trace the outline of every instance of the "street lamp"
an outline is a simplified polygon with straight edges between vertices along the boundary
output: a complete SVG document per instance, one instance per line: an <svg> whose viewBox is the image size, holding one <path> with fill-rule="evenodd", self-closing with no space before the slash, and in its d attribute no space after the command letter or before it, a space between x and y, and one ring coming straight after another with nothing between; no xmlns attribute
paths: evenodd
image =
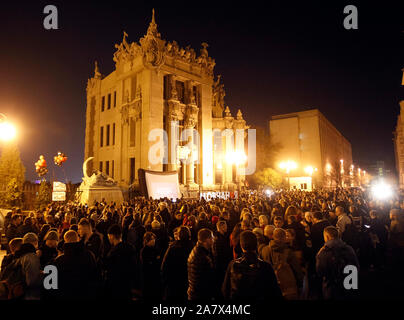
<svg viewBox="0 0 404 320"><path fill-rule="evenodd" d="M0 139L4 141L8 141L13 140L16 136L16 129L14 125L9 122L8 121L6 115L5 115L2 113L0 113Z"/></svg>
<svg viewBox="0 0 404 320"><path fill-rule="evenodd" d="M297 168L297 166L296 162L290 160L286 160L288 161L282 162L279 165L279 167L282 169L286 171L288 183L288 187L290 190L290 181L289 172Z"/></svg>

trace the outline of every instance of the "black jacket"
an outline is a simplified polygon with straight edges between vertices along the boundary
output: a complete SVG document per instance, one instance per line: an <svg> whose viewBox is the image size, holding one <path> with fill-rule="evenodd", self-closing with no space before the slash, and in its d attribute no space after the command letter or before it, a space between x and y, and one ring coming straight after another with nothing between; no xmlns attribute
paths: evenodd
<svg viewBox="0 0 404 320"><path fill-rule="evenodd" d="M313 253L316 254L321 248L324 244L324 238L323 233L324 229L328 226L330 226L330 224L328 220L322 220L312 225L310 233L310 236L312 244Z"/></svg>
<svg viewBox="0 0 404 320"><path fill-rule="evenodd" d="M242 257L232 261L229 265L226 273L222 288L222 292L225 299L238 300L261 301L270 301L276 299L282 299L282 293L280 289L274 272L270 264L258 258L257 254L254 252L245 252Z"/></svg>
<svg viewBox="0 0 404 320"><path fill-rule="evenodd" d="M229 263L233 258L232 248L230 247L230 243L229 239L230 238L225 235L220 234L222 233L217 232L215 235L215 240L213 244L212 253L213 253L215 269L219 272L223 273L223 276L226 271Z"/></svg>
<svg viewBox="0 0 404 320"><path fill-rule="evenodd" d="M57 257L58 253L56 248L53 248L49 247L45 244L43 244L39 249L41 252L40 261L42 270L46 265L47 265L52 263L55 258Z"/></svg>
<svg viewBox="0 0 404 320"><path fill-rule="evenodd" d="M169 212L167 208L164 208L161 212L160 210L160 214L162 218L164 223L166 224L164 225L169 225L170 221L171 221L171 217Z"/></svg>
<svg viewBox="0 0 404 320"><path fill-rule="evenodd" d="M8 243L13 239L19 237L18 227L12 224L9 224L7 228L6 234L7 242Z"/></svg>
<svg viewBox="0 0 404 320"><path fill-rule="evenodd" d="M214 268L212 259L208 250L198 243L192 250L189 256L187 264L188 270L188 300L209 300L213 297L214 293L212 289L215 283L214 272Z"/></svg>
<svg viewBox="0 0 404 320"><path fill-rule="evenodd" d="M121 242L112 248L111 248L105 259L104 264L106 272L106 292L108 297L114 299L131 299L131 288L133 287L137 269L135 251L131 244Z"/></svg>
<svg viewBox="0 0 404 320"><path fill-rule="evenodd" d="M96 299L96 291L99 284L100 276L97 267L95 258L92 252L86 249L81 241L74 243L64 243L64 253L56 258L54 264L57 268L58 272L58 290L54 290L55 297L63 300L70 299Z"/></svg>
<svg viewBox="0 0 404 320"><path fill-rule="evenodd" d="M161 267L164 291L166 299L171 300L186 300L187 298L188 279L187 274L188 273L187 266L187 260L192 249L192 245L191 241L182 241L178 240L171 243L164 256Z"/></svg>
<svg viewBox="0 0 404 320"><path fill-rule="evenodd" d="M157 247L151 247L146 245L142 249L140 253L141 262L142 266L142 274L143 286L142 284L143 298L146 299L150 299L161 300L161 290L160 271L161 261Z"/></svg>
<svg viewBox="0 0 404 320"><path fill-rule="evenodd" d="M83 239L81 240L86 248L87 249L91 251L94 255L96 259L97 263L103 256L104 248L103 240L103 236L97 232L93 232L91 236L89 237L88 241L84 243Z"/></svg>

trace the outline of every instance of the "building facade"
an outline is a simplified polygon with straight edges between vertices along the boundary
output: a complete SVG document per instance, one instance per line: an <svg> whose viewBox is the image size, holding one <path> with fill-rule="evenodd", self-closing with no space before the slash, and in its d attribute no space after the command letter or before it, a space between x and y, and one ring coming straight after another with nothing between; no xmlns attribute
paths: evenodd
<svg viewBox="0 0 404 320"><path fill-rule="evenodd" d="M400 189L404 189L404 101L400 101L400 113L398 117L393 139L394 143L396 165L397 175L398 173L399 187ZM404 85L404 78L403 83Z"/></svg>
<svg viewBox="0 0 404 320"><path fill-rule="evenodd" d="M276 159L277 164L284 163L289 161L295 164L295 169L288 169L288 173L283 169L279 168L278 170L287 174L291 187L295 187L301 189L311 190L313 185L326 187L345 186L350 186L354 185L355 172L352 160L352 151L350 142L330 123L318 109L273 116L269 122L271 137L274 143L279 143L281 148Z"/></svg>
<svg viewBox="0 0 404 320"><path fill-rule="evenodd" d="M115 70L106 76L102 76L96 62L94 75L87 83L87 100L85 146L85 158L94 157L89 167L89 171L99 170L114 179L123 187L138 186L138 168L159 171L178 171L180 186L192 189L217 189L228 190L235 187L237 183L244 181L244 177L234 174L233 165L218 157L222 149L226 150L232 145L244 151L244 140L237 144L228 142L224 133L220 135L221 144L214 139L215 131L225 129L231 133L238 129L244 130L248 128L240 110L235 118L231 115L229 107L225 107L224 100L225 92L219 76L214 80L214 71L215 61L208 55L207 44L203 42L199 57L191 47L181 48L175 41L169 42L162 39L156 24L153 10L152 20L145 35L137 42L128 42L125 32L121 43L114 46L118 49L114 54Z"/></svg>

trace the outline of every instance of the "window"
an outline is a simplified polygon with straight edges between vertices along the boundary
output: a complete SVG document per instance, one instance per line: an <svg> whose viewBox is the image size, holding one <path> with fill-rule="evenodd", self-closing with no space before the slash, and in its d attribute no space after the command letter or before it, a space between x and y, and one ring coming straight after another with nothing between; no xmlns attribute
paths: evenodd
<svg viewBox="0 0 404 320"><path fill-rule="evenodd" d="M169 89L168 91L169 85L169 76L167 75L165 76L164 77L163 94L164 99L169 99L169 94L168 96Z"/></svg>
<svg viewBox="0 0 404 320"><path fill-rule="evenodd" d="M185 99L184 92L185 94L184 82L176 80L176 87L178 98L179 101L184 104L185 103Z"/></svg>
<svg viewBox="0 0 404 320"><path fill-rule="evenodd" d="M197 87L195 86L193 86L192 91L193 97L194 95L196 105L198 105L198 94Z"/></svg>
<svg viewBox="0 0 404 320"><path fill-rule="evenodd" d="M109 175L109 161L106 161L106 175Z"/></svg>
<svg viewBox="0 0 404 320"><path fill-rule="evenodd" d="M105 108L105 96L102 97L101 107L101 111L103 112Z"/></svg>
<svg viewBox="0 0 404 320"><path fill-rule="evenodd" d="M108 94L108 103L107 108L110 109L111 107L111 94Z"/></svg>
<svg viewBox="0 0 404 320"><path fill-rule="evenodd" d="M103 147L103 141L104 131L104 127L101 127L100 132L100 147Z"/></svg>
<svg viewBox="0 0 404 320"><path fill-rule="evenodd" d="M103 172L103 163L101 160L99 163L99 171L102 172Z"/></svg>
<svg viewBox="0 0 404 320"><path fill-rule="evenodd" d="M112 139L112 145L115 145L115 127L116 127L114 122L113 124Z"/></svg>
<svg viewBox="0 0 404 320"><path fill-rule="evenodd" d="M114 180L114 160L112 160L112 164L111 175Z"/></svg>
<svg viewBox="0 0 404 320"><path fill-rule="evenodd" d="M110 144L110 125L107 125L106 130L106 146L109 146Z"/></svg>
<svg viewBox="0 0 404 320"><path fill-rule="evenodd" d="M129 174L130 179L129 184L132 184L134 182L135 176L135 158L130 158L130 176Z"/></svg>
<svg viewBox="0 0 404 320"><path fill-rule="evenodd" d="M136 122L134 118L132 116L130 119L130 147L134 147L135 146L136 132Z"/></svg>
<svg viewBox="0 0 404 320"><path fill-rule="evenodd" d="M113 104L115 108L116 106L116 91L114 91L114 101Z"/></svg>

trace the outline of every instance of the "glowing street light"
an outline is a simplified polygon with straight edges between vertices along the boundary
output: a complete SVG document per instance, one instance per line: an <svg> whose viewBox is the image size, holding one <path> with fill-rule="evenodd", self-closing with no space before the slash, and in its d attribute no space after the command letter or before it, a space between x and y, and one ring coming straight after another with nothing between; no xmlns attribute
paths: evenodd
<svg viewBox="0 0 404 320"><path fill-rule="evenodd" d="M288 161L282 162L279 165L279 166L281 169L286 171L288 183L288 187L290 190L290 181L289 172L297 168L297 166L296 162L290 160L286 160Z"/></svg>
<svg viewBox="0 0 404 320"><path fill-rule="evenodd" d="M319 169L315 168L311 167L313 166L307 166L304 170L305 172L311 176L314 175L312 174L318 170Z"/></svg>
<svg viewBox="0 0 404 320"><path fill-rule="evenodd" d="M374 197L375 198L379 200L384 200L390 198L393 194L393 192L391 186L383 182L385 181L380 181L372 186L372 193Z"/></svg>
<svg viewBox="0 0 404 320"><path fill-rule="evenodd" d="M288 160L289 161L283 162L282 161L279 165L280 168L284 170L286 170L287 175L291 170L293 170L297 168L297 166L296 162Z"/></svg>
<svg viewBox="0 0 404 320"><path fill-rule="evenodd" d="M13 140L16 136L16 129L14 125L7 121L7 117L4 114L0 113L0 139L4 141L9 141Z"/></svg>

